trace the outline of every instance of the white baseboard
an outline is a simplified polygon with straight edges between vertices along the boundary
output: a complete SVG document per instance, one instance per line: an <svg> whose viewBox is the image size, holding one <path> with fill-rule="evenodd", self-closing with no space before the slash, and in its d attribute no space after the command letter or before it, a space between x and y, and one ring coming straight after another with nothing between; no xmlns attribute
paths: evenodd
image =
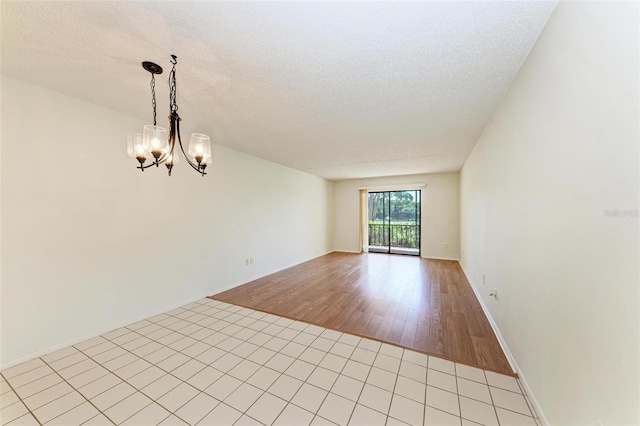
<svg viewBox="0 0 640 426"><path fill-rule="evenodd" d="M168 307L149 313L144 314L133 321L126 321L115 327L111 327L102 330L97 333L92 333L79 338L75 338L67 341L32 353L4 363L0 363L0 371L56 351L100 336L109 332L135 323L169 311L207 297L207 295L202 295L204 296L191 300L191 299L174 304Z"/></svg>
<svg viewBox="0 0 640 426"><path fill-rule="evenodd" d="M518 378L520 382L540 421L545 426L549 426L550 424L543 412L514 357L507 344L489 310L483 300L477 288L469 278L469 277L460 261L459 263L475 295L480 304L482 309L486 316L513 371L518 374Z"/></svg>
<svg viewBox="0 0 640 426"><path fill-rule="evenodd" d="M105 333L98 333L100 334L95 335L91 335L76 339L71 340L61 344L55 345L46 349L41 350L19 358L11 361L0 364L0 370L4 371L6 369L10 368L14 366L34 359L39 357L56 351L99 336ZM107 330L106 332L111 330Z"/></svg>
<svg viewBox="0 0 640 426"><path fill-rule="evenodd" d="M461 260L457 258L440 257L432 256L425 256L421 255L420 257L424 259L443 260L451 261L455 261L459 262ZM366 253L361 251L347 250L334 250L335 252L346 253L352 253L357 254ZM386 254L384 253L378 253L372 252L375 254Z"/></svg>
<svg viewBox="0 0 640 426"><path fill-rule="evenodd" d="M330 251L325 253L288 265L265 273L257 277L251 278L247 281L245 280L240 282L234 283L229 285L215 290L217 292L209 295L210 296L224 292L248 283L250 282L264 277L284 270L298 265L305 262L313 260L331 253L334 251Z"/></svg>
<svg viewBox="0 0 640 426"><path fill-rule="evenodd" d="M431 256L421 256L421 258L426 259L440 260L455 261L459 262L460 260L456 258L439 257Z"/></svg>
<svg viewBox="0 0 640 426"><path fill-rule="evenodd" d="M212 291L219 293L236 287L246 283L244 282L232 284L219 289L211 290L201 297L194 299L184 300L180 302L150 313L143 314L143 316L133 321L127 321L115 327L99 331L98 333L87 335L67 341L10 361L5 363L0 362L0 370L4 370L11 367L31 360L56 351L79 343L102 335L111 331L160 314L170 311L174 309L205 298L211 295ZM265 274L261 276L269 275L307 261L326 255L331 252L329 252L286 266ZM261 278L257 276L255 279Z"/></svg>

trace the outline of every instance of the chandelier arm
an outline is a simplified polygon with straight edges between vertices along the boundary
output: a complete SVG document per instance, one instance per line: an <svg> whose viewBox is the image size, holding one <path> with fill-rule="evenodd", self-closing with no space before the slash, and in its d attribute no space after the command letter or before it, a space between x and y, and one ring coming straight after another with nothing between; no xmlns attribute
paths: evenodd
<svg viewBox="0 0 640 426"><path fill-rule="evenodd" d="M169 151L160 155L156 161L155 157L150 165L158 166L165 163L171 153L171 150L169 150ZM145 166L145 168L148 167L150 166Z"/></svg>
<svg viewBox="0 0 640 426"><path fill-rule="evenodd" d="M167 166L168 172L168 176L171 176L172 171L174 164L175 166L176 159L174 156L174 148L175 144L174 127L173 121L170 115L170 131L168 139L169 149L163 162ZM169 162L169 158L172 160Z"/></svg>
<svg viewBox="0 0 640 426"><path fill-rule="evenodd" d="M139 165L135 168L142 170L149 168L149 167L156 166L156 165L155 161L154 161L147 165Z"/></svg>
<svg viewBox="0 0 640 426"><path fill-rule="evenodd" d="M195 163L191 160L189 158L187 154L184 149L181 139L180 131L180 127L179 123L180 121L179 116L177 122L176 120L177 132L178 140L180 148L183 154L183 155L188 163L192 168L203 176L207 174L204 172L204 168L200 167L197 163ZM177 116L177 113L174 114Z"/></svg>

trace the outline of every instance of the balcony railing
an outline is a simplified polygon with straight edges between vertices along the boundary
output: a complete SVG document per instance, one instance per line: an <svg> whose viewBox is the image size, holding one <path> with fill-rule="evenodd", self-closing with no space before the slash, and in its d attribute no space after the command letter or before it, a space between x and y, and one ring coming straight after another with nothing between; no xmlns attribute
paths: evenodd
<svg viewBox="0 0 640 426"><path fill-rule="evenodd" d="M386 246L408 248L419 248L419 226L416 224L377 224L369 223L369 246Z"/></svg>

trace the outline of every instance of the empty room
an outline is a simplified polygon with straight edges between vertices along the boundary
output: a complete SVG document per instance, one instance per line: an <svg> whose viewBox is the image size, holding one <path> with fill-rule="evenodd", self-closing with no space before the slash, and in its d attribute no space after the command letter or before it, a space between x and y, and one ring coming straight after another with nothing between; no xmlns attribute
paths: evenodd
<svg viewBox="0 0 640 426"><path fill-rule="evenodd" d="M640 425L640 3L636 1L522 1L268 1L260 2L192 1L0 1L0 425Z"/></svg>

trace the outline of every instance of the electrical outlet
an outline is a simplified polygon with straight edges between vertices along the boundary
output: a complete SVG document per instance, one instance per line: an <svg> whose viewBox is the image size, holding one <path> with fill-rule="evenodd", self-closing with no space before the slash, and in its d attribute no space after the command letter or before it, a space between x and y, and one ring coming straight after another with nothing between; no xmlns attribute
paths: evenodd
<svg viewBox="0 0 640 426"><path fill-rule="evenodd" d="M494 288L493 292L488 295L494 297L494 299L498 300L498 292L497 288Z"/></svg>
<svg viewBox="0 0 640 426"><path fill-rule="evenodd" d="M486 285L486 275L484 274L482 274L482 284L485 285Z"/></svg>
<svg viewBox="0 0 640 426"><path fill-rule="evenodd" d="M444 248L448 248L448 243L444 243Z"/></svg>
<svg viewBox="0 0 640 426"><path fill-rule="evenodd" d="M244 261L245 266L249 265L249 258L245 258Z"/></svg>
<svg viewBox="0 0 640 426"><path fill-rule="evenodd" d="M249 264L253 265L254 264L254 260L251 256L251 258L249 258Z"/></svg>

